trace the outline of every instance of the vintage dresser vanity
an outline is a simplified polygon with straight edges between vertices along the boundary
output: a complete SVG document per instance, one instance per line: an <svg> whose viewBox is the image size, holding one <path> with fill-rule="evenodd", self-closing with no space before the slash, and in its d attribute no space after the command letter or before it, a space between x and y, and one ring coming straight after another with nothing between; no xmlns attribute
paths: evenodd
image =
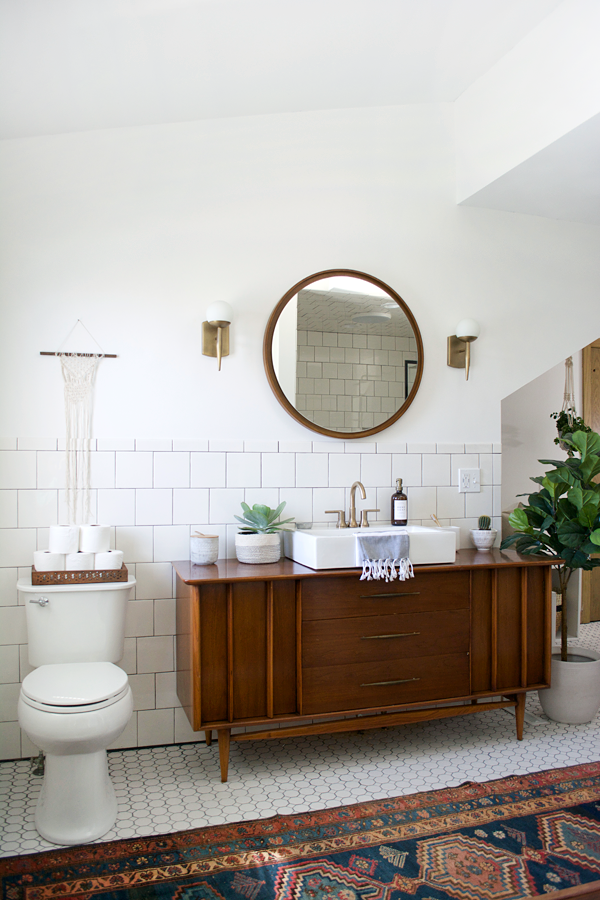
<svg viewBox="0 0 600 900"><path fill-rule="evenodd" d="M551 635L551 561L524 557L513 552L460 550L454 563L415 567L415 577L404 582L360 581L358 569L315 571L285 558L271 565L247 565L228 558L210 566L194 566L188 561L174 562L177 575L177 693L194 731L204 730L208 744L217 730L222 782L227 780L230 742L384 727L505 707L515 707L517 739L522 739L525 692L549 686ZM232 733L232 728L264 726L250 733Z"/></svg>

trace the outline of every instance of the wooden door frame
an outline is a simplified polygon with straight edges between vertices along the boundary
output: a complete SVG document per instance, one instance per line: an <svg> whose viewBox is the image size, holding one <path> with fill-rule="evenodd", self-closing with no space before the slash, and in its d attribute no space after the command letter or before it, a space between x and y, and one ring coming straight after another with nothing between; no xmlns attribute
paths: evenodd
<svg viewBox="0 0 600 900"><path fill-rule="evenodd" d="M600 418L600 410L595 409L592 387L592 349L600 349L600 338L583 348L582 353L582 416L586 424L591 423L595 416ZM581 623L589 623L591 619L591 573L583 571L582 576L582 590Z"/></svg>

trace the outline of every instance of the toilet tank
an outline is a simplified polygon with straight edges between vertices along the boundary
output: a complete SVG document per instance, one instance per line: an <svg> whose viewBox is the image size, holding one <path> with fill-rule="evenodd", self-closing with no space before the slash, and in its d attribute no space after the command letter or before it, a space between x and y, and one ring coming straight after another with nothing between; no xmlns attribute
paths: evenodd
<svg viewBox="0 0 600 900"><path fill-rule="evenodd" d="M17 584L21 602L25 604L28 638L29 664L35 667L47 664L71 662L95 662L104 661L116 663L122 658L124 650L125 618L128 598L136 580L131 578L128 582L97 584L82 584L75 586L54 585L38 586L21 579Z"/></svg>

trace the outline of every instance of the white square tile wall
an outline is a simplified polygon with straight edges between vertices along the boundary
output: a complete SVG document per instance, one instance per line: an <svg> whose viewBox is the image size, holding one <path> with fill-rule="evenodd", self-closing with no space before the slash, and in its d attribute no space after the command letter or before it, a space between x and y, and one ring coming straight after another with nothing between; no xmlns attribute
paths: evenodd
<svg viewBox="0 0 600 900"><path fill-rule="evenodd" d="M210 441L123 439L104 438L92 442L92 508L95 521L113 525L113 546L124 551L126 564L138 582L129 604L126 645L122 666L131 676L136 708L129 726L114 747L148 746L193 739L176 697L174 682L174 580L171 560L189 557L189 534L197 529L220 535L220 556L234 556L235 514L239 514L241 501L274 505L286 500L285 516L300 522L335 521L324 509L348 508L350 484L359 478L366 487L367 499L356 506L381 509L371 520L387 521L396 478L402 477L409 499L409 518L412 524L429 524L434 513L442 523L462 526L464 546L479 514L492 514L494 527L500 529L501 447L490 443L476 444L314 440L280 441ZM8 438L0 441L0 759L34 755L36 749L19 730L16 707L19 685L29 670L24 606L18 600L15 581L29 572L34 550L47 548L49 524L64 521L64 456L58 439ZM322 378L353 381L360 366L379 366L383 371L396 351L390 347L353 346L352 336L344 335L337 346L318 335L305 345L307 363L319 366L320 375L305 376L315 382ZM458 494L458 468L480 467L483 490L476 494ZM352 378L344 367L352 367Z"/></svg>

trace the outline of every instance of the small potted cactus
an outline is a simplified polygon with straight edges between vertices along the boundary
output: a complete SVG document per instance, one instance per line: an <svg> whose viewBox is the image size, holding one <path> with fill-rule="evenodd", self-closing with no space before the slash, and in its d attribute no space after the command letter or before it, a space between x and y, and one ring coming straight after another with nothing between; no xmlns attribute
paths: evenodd
<svg viewBox="0 0 600 900"><path fill-rule="evenodd" d="M472 541L477 550L482 551L489 551L495 543L497 533L496 529L491 528L491 518L486 515L481 515L478 520L478 528L474 529L470 531Z"/></svg>
<svg viewBox="0 0 600 900"><path fill-rule="evenodd" d="M255 504L252 508L242 501L243 517L234 516L243 525L236 536L235 545L237 559L241 562L258 564L275 562L279 560L281 555L281 541L279 533L283 525L293 521L293 518L278 521L280 514L287 503L283 502L274 510L265 505Z"/></svg>

